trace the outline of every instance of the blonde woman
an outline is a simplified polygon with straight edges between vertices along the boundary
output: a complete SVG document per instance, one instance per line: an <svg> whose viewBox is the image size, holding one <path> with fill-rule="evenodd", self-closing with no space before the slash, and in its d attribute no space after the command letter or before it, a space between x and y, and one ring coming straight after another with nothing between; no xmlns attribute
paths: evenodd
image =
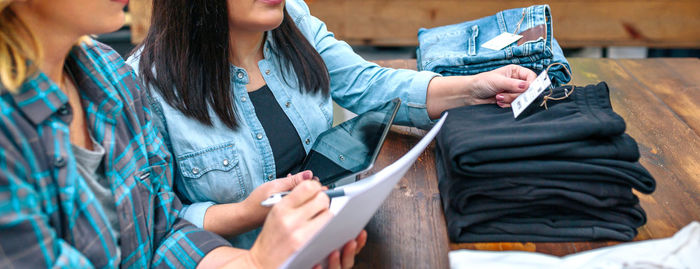
<svg viewBox="0 0 700 269"><path fill-rule="evenodd" d="M313 176L309 171L271 182L272 188L295 189L272 209L265 222L262 234L251 250L235 249L217 235L200 229L177 216L182 205L171 189L172 175L171 158L151 120L150 109L136 83L134 74L119 55L110 48L85 36L112 31L123 25L125 0L0 0L0 266L18 268L62 267L73 268L98 267L216 267L227 264L236 267L277 267L329 219L328 199L317 182L309 180ZM364 243L364 239L347 243L343 251L343 263L338 252L332 254L328 262L331 267L349 267L356 252Z"/></svg>

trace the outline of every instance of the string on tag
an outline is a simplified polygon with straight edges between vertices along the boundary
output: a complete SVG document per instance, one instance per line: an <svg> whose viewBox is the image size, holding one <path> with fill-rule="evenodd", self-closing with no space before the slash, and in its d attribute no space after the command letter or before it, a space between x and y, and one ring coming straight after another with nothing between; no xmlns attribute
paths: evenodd
<svg viewBox="0 0 700 269"><path fill-rule="evenodd" d="M575 86L566 84L568 85L561 85L564 87L568 86L571 88L564 88L564 91L565 95L561 97L553 97L552 98L553 90L550 86L550 91L548 95L544 96L543 99L542 103L539 105L545 107L545 109L548 109L547 102L549 100L559 101L567 98L574 92L575 88ZM566 72L572 79L573 81L573 77L570 71L567 67L566 65L556 62L558 63L553 63L548 66L545 71L548 75L549 73L549 69L553 66L559 65L563 67Z"/></svg>
<svg viewBox="0 0 700 269"><path fill-rule="evenodd" d="M526 9L523 9L523 10L520 21L517 23L515 31L513 32L514 36L516 34L518 34L520 28L523 21L524 21L526 13Z"/></svg>

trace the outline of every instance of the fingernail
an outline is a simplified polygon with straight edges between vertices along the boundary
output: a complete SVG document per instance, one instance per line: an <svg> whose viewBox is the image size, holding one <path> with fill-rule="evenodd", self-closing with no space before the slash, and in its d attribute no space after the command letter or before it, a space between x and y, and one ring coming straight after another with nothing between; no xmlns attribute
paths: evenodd
<svg viewBox="0 0 700 269"><path fill-rule="evenodd" d="M312 177L312 172L307 170L308 171L304 171L302 175L302 178L305 179L311 179Z"/></svg>
<svg viewBox="0 0 700 269"><path fill-rule="evenodd" d="M504 100L504 96L502 94L498 94L497 96L496 94L496 100L500 102L502 102Z"/></svg>
<svg viewBox="0 0 700 269"><path fill-rule="evenodd" d="M525 89L527 85L527 83L523 81L523 82L520 83L519 86L520 89Z"/></svg>
<svg viewBox="0 0 700 269"><path fill-rule="evenodd" d="M320 181L320 178L316 176L315 177L314 175L313 180L317 181Z"/></svg>

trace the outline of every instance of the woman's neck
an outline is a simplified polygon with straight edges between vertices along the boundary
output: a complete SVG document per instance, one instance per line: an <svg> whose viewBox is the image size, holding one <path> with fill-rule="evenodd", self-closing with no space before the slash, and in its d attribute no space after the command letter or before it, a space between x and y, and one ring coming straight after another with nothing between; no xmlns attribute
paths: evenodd
<svg viewBox="0 0 700 269"><path fill-rule="evenodd" d="M38 67L42 71L53 81L60 84L64 74L64 66L67 56L75 42L80 38L80 34L69 31L68 29L59 27L60 24L53 23L42 18L30 10L23 10L30 7L24 7L17 7L15 10L16 13L21 13L21 19L26 26L33 34L37 40L39 48L42 53L41 58L37 63Z"/></svg>
<svg viewBox="0 0 700 269"><path fill-rule="evenodd" d="M257 67L257 62L263 59L262 49L265 32L244 32L231 30L229 35L230 37L230 60L233 65L247 69L247 67Z"/></svg>

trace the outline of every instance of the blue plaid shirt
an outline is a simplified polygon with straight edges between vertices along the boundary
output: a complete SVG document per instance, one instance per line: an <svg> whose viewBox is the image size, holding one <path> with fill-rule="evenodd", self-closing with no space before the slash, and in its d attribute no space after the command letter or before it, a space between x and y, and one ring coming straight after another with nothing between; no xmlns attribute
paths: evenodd
<svg viewBox="0 0 700 269"><path fill-rule="evenodd" d="M106 150L103 162L106 176L110 182L120 226L112 228L100 203L77 170L69 138L69 124L73 116L66 95L42 72L25 81L18 94L11 94L0 87L0 268L21 268L60 267L70 268L161 267L195 267L208 251L228 243L217 235L202 230L177 216L182 205L173 192L171 160L158 132L151 122L151 113L143 91L139 90L134 73L117 53L107 46L95 42L91 44L84 43L73 48L65 64L73 73L80 93L90 131L94 137ZM121 249L121 260L116 258L116 247ZM119 228L121 235L118 243L114 231Z"/></svg>

